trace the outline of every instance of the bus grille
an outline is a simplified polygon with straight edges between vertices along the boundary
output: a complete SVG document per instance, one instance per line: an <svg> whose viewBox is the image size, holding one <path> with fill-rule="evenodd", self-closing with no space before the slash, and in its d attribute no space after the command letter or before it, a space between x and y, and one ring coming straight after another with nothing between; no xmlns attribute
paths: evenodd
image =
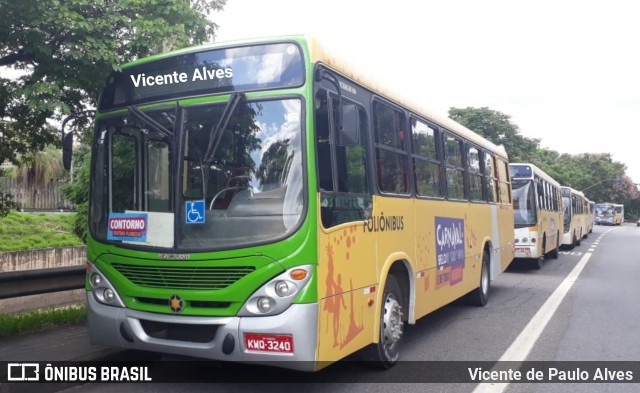
<svg viewBox="0 0 640 393"><path fill-rule="evenodd" d="M111 265L120 273L130 281L137 285L145 287L156 288L195 289L203 289L216 290L223 289L231 285L256 269L252 266L220 267L184 266L151 266L120 264L115 263Z"/></svg>

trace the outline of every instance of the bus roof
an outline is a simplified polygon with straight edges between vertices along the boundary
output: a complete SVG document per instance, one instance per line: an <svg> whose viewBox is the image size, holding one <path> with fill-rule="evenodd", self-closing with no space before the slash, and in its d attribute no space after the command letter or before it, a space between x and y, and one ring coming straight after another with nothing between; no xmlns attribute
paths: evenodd
<svg viewBox="0 0 640 393"><path fill-rule="evenodd" d="M563 186L560 188L570 190L571 193L574 194L578 195L586 199L584 196L584 194L582 192L572 188L572 187L567 186Z"/></svg>
<svg viewBox="0 0 640 393"><path fill-rule="evenodd" d="M423 117L460 136L507 159L507 153L504 146L495 144L464 126L447 117L437 114L420 104L410 100L370 77L364 75L362 71L354 65L348 62L343 56L339 56L323 44L318 38L308 35L301 34L283 36L255 38L220 42L191 47L167 52L139 59L122 65L123 69L132 66L177 55L242 45L272 42L294 41L307 43L311 62L323 64L348 78L352 79L368 89L383 97L400 105L419 116Z"/></svg>
<svg viewBox="0 0 640 393"><path fill-rule="evenodd" d="M557 187L561 187L559 183L553 178L541 169L535 165L530 163L509 163L509 166L524 166L524 165L528 166L532 168L532 173L537 175L551 184ZM517 178L519 177L513 176L513 178Z"/></svg>
<svg viewBox="0 0 640 393"><path fill-rule="evenodd" d="M432 111L421 104L411 100L396 91L365 74L353 64L348 62L344 56L339 56L330 49L325 46L320 40L312 36L303 36L303 40L307 40L310 54L311 62L324 64L381 96L390 100L414 113L427 119L447 129L480 146L488 149L507 159L507 153L504 146L495 144L464 126L447 117L438 114Z"/></svg>

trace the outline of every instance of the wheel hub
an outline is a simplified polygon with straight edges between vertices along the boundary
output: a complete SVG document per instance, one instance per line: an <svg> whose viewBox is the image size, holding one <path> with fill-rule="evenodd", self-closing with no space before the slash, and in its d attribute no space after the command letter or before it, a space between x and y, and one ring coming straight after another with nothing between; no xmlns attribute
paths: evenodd
<svg viewBox="0 0 640 393"><path fill-rule="evenodd" d="M385 301L383 321L383 337L385 350L392 352L400 340L403 334L402 308L395 297L389 294Z"/></svg>

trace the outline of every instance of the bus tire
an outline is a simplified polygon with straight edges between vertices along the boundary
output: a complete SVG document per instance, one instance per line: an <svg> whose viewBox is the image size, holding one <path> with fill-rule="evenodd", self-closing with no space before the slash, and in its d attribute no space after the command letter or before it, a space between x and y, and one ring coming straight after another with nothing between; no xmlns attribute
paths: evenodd
<svg viewBox="0 0 640 393"><path fill-rule="evenodd" d="M403 302L401 289L395 276L390 274L387 279L384 289L380 314L380 332L378 342L373 344L366 349L366 359L370 365L380 369L388 369L394 366L399 359L401 342L404 331L403 312Z"/></svg>
<svg viewBox="0 0 640 393"><path fill-rule="evenodd" d="M485 306L488 302L490 290L490 268L489 264L490 258L489 253L486 249L483 253L482 263L479 286L467 295L467 302L472 305L479 306Z"/></svg>
<svg viewBox="0 0 640 393"><path fill-rule="evenodd" d="M532 263L533 269L538 270L540 270L542 267L544 257L542 256L539 257L531 259Z"/></svg>
<svg viewBox="0 0 640 393"><path fill-rule="evenodd" d="M580 246L581 244L582 237L580 236L578 237L576 237L576 241L575 242L576 246Z"/></svg>

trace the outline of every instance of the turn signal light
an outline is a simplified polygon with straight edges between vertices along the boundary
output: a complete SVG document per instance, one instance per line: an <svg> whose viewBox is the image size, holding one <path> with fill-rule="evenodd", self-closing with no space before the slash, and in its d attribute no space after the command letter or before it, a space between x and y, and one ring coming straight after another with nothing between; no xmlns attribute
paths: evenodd
<svg viewBox="0 0 640 393"><path fill-rule="evenodd" d="M307 271L303 269L296 269L292 271L291 270L290 277L294 280L302 280L306 278L307 276Z"/></svg>

